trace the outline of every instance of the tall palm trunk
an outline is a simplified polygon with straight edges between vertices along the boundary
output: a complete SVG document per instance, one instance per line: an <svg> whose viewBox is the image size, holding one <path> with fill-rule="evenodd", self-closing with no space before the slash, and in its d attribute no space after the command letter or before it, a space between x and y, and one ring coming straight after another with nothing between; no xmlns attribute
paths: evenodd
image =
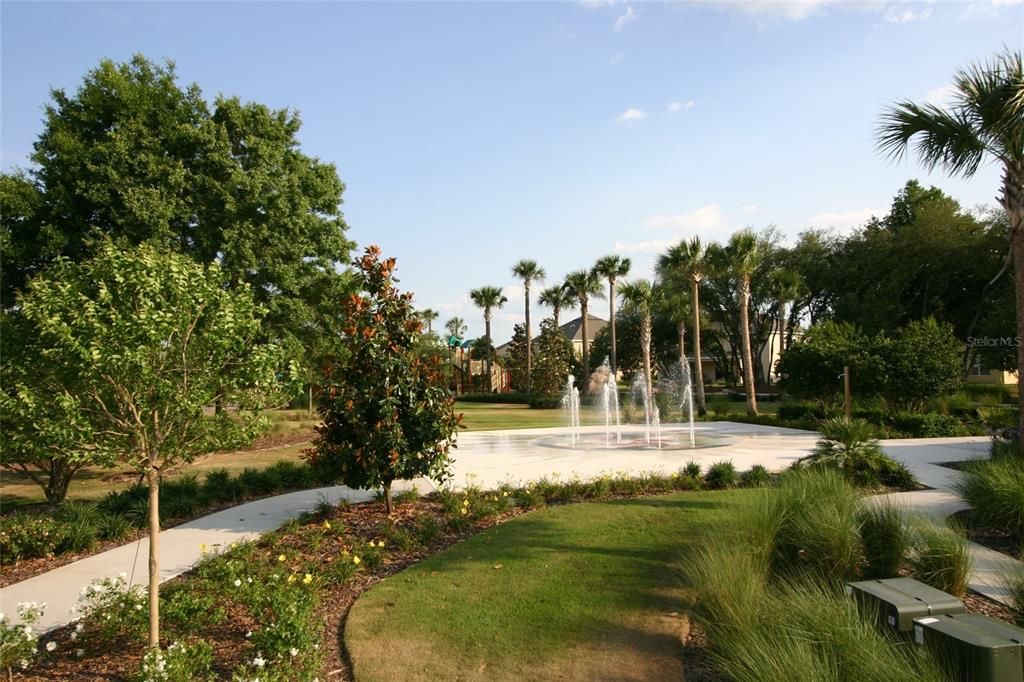
<svg viewBox="0 0 1024 682"><path fill-rule="evenodd" d="M1024 162L1006 163L1003 175L1003 188L1000 200L1007 214L1011 231L1011 248L1014 264L1017 335L1017 368L1018 384L1024 377L1024 343L1020 343L1024 336ZM1022 456L1024 453L1024 391L1019 391L1018 401L1019 415L1019 432L1021 436L1018 441Z"/></svg>
<svg viewBox="0 0 1024 682"><path fill-rule="evenodd" d="M680 320L677 324L677 332L679 340L679 354L680 370L689 363L688 362L685 351L685 345L686 325L684 321Z"/></svg>
<svg viewBox="0 0 1024 682"><path fill-rule="evenodd" d="M650 412L653 416L655 407L652 375L651 356L652 330L652 319L650 315L645 315L643 319L641 330L642 352L645 376L645 390L647 394L647 402Z"/></svg>
<svg viewBox="0 0 1024 682"><path fill-rule="evenodd" d="M616 330L615 307L615 282L613 278L609 278L609 306L611 341L611 365L612 375L617 377L617 349Z"/></svg>
<svg viewBox="0 0 1024 682"><path fill-rule="evenodd" d="M486 345L485 350L486 384L485 392L491 392L492 388L491 369L491 349L492 345L491 340L491 317L489 309L485 314L485 323Z"/></svg>
<svg viewBox="0 0 1024 682"><path fill-rule="evenodd" d="M699 282L696 278L691 280L692 292L693 320L693 342L695 361L695 383L698 413L703 416L706 412L702 362L700 332L701 334L699 296Z"/></svg>
<svg viewBox="0 0 1024 682"><path fill-rule="evenodd" d="M582 317L581 320L582 338L583 385L580 388L584 393L589 392L590 370L589 345L588 342L588 301L584 299L580 301Z"/></svg>
<svg viewBox="0 0 1024 682"><path fill-rule="evenodd" d="M528 281L524 283L525 301L526 347L526 392L528 396L531 392L532 362L532 340L530 316L530 285Z"/></svg>
<svg viewBox="0 0 1024 682"><path fill-rule="evenodd" d="M751 347L749 322L750 276L743 276L740 287L740 318L742 349L743 379L747 402L747 414L754 416L758 415L754 379L754 371Z"/></svg>

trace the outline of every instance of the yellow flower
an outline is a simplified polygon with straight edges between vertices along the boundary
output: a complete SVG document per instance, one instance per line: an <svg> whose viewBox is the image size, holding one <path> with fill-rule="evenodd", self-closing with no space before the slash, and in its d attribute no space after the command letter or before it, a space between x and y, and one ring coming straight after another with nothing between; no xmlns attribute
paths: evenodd
<svg viewBox="0 0 1024 682"><path fill-rule="evenodd" d="M303 579L303 584L307 585L311 583L313 579L312 575L308 573L306 573Z"/></svg>
<svg viewBox="0 0 1024 682"><path fill-rule="evenodd" d="M361 560L359 556L353 556L353 563L357 565L361 563Z"/></svg>
<svg viewBox="0 0 1024 682"><path fill-rule="evenodd" d="M323 527L326 529L331 529L331 523L330 525L329 521L325 520L323 523Z"/></svg>
<svg viewBox="0 0 1024 682"><path fill-rule="evenodd" d="M385 545L384 540L379 540L378 543L378 547L379 547L383 548Z"/></svg>
<svg viewBox="0 0 1024 682"><path fill-rule="evenodd" d="M463 506L467 506L469 504L469 500L468 498L464 498L463 502Z"/></svg>
<svg viewBox="0 0 1024 682"><path fill-rule="evenodd" d="M286 560L286 556L284 554L280 554L282 555L279 555L278 560L279 562L283 562Z"/></svg>
<svg viewBox="0 0 1024 682"><path fill-rule="evenodd" d="M503 497L508 497L509 495L508 491L504 491L503 493Z"/></svg>
<svg viewBox="0 0 1024 682"><path fill-rule="evenodd" d="M467 515L467 510L468 509L464 508L461 510L461 514L463 515Z"/></svg>
<svg viewBox="0 0 1024 682"><path fill-rule="evenodd" d="M201 552L201 554L205 555L208 551L207 547L205 543L200 543L199 547Z"/></svg>
<svg viewBox="0 0 1024 682"><path fill-rule="evenodd" d="M297 578L298 577L294 574L290 574L287 580L288 583L294 583Z"/></svg>

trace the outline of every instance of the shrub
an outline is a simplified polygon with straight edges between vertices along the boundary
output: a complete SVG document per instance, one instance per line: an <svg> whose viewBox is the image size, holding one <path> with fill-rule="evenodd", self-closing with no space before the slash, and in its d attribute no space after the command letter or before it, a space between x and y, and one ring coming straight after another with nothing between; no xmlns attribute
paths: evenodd
<svg viewBox="0 0 1024 682"><path fill-rule="evenodd" d="M704 480L708 488L714 490L731 488L736 487L739 477L735 468L731 461L720 461L712 464L709 468Z"/></svg>
<svg viewBox="0 0 1024 682"><path fill-rule="evenodd" d="M1018 540L1024 539L1024 458L1007 456L997 459L973 461L966 466L960 479L953 487L973 509L973 518L982 525L994 529L1006 530L1014 534Z"/></svg>
<svg viewBox="0 0 1024 682"><path fill-rule="evenodd" d="M798 465L839 470L855 485L870 487L887 485L903 489L912 488L915 484L912 474L902 465L884 454L878 440L874 437L875 429L870 423L860 419L835 418L823 422L820 427L822 437L811 454L798 460Z"/></svg>
<svg viewBox="0 0 1024 682"><path fill-rule="evenodd" d="M560 396L554 395L531 395L528 402L530 408L535 409L556 409L561 407L562 400Z"/></svg>
<svg viewBox="0 0 1024 682"><path fill-rule="evenodd" d="M120 645L127 641L143 641L148 630L148 599L142 586L128 586L127 575L123 573L116 577L96 580L82 590L77 609L87 630L105 642Z"/></svg>
<svg viewBox="0 0 1024 682"><path fill-rule="evenodd" d="M779 418L785 420L822 419L826 418L825 410L815 403L806 401L800 402L786 402L780 405L777 413Z"/></svg>
<svg viewBox="0 0 1024 682"><path fill-rule="evenodd" d="M165 651L157 648L147 650L137 673L130 678L133 682L191 682L195 680L214 680L212 647L204 641L200 640L190 644L179 642L172 643Z"/></svg>
<svg viewBox="0 0 1024 682"><path fill-rule="evenodd" d="M962 534L952 529L921 521L914 530L913 545L910 560L912 572L921 581L945 592L961 598L965 593L972 566L968 543Z"/></svg>
<svg viewBox="0 0 1024 682"><path fill-rule="evenodd" d="M772 481L771 475L763 465L758 464L753 466L750 470L743 472L740 476L740 482L745 487L765 487L771 485Z"/></svg>
<svg viewBox="0 0 1024 682"><path fill-rule="evenodd" d="M226 617L224 609L218 602L212 590L202 589L207 586L201 581L194 583L173 583L164 589L161 599L161 619L168 631L179 636L198 635L208 626L222 623Z"/></svg>
<svg viewBox="0 0 1024 682"><path fill-rule="evenodd" d="M13 679L12 670L16 667L24 670L28 667L37 655L37 648L38 634L32 630L44 613L45 605L34 602L27 602L17 604L17 610L21 623L16 625L10 624L5 616L0 615L0 668L7 670L7 679Z"/></svg>
<svg viewBox="0 0 1024 682"><path fill-rule="evenodd" d="M893 427L902 433L910 437L952 437L970 435L971 431L957 417L949 415L936 413L922 413L898 412L891 415L889 419Z"/></svg>
<svg viewBox="0 0 1024 682"><path fill-rule="evenodd" d="M701 478L702 474L702 469L699 463L692 460L690 460L682 470L685 475L692 478Z"/></svg>
<svg viewBox="0 0 1024 682"><path fill-rule="evenodd" d="M99 528L100 536L103 540L120 541L124 540L129 537L132 531L133 527L130 521L124 516L120 514L102 514Z"/></svg>
<svg viewBox="0 0 1024 682"><path fill-rule="evenodd" d="M63 529L56 519L49 516L35 515L23 512L17 512L10 516L0 519L0 556L5 564L23 559L51 556L64 539Z"/></svg>
<svg viewBox="0 0 1024 682"><path fill-rule="evenodd" d="M762 533L771 536L771 565L778 574L791 577L814 576L835 580L855 577L861 559L857 517L860 496L840 473L827 469L790 471L780 478L779 487L765 493L757 522L768 529Z"/></svg>
<svg viewBox="0 0 1024 682"><path fill-rule="evenodd" d="M864 579L880 579L897 577L909 554L911 539L902 510L887 501L864 504L858 514L860 536L864 559L863 574Z"/></svg>
<svg viewBox="0 0 1024 682"><path fill-rule="evenodd" d="M1010 605L1014 612L1014 618L1018 625L1024 626L1024 571L1018 567L1016 571L1007 575L1002 576L1002 581L1009 596L1010 600Z"/></svg>
<svg viewBox="0 0 1024 682"><path fill-rule="evenodd" d="M531 400L531 396L521 392L506 392L502 393L488 392L475 392L473 393L467 393L457 396L457 400L464 402L485 403L526 404Z"/></svg>
<svg viewBox="0 0 1024 682"><path fill-rule="evenodd" d="M63 538L56 551L61 551L79 552L88 550L96 545L100 537L103 526L103 516L95 504L87 502L70 502L63 505L58 512L56 519L62 527Z"/></svg>

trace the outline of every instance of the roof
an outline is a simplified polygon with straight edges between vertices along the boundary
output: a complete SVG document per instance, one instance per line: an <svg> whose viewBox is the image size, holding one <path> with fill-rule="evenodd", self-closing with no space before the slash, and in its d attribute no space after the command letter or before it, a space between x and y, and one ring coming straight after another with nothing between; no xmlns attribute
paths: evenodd
<svg viewBox="0 0 1024 682"><path fill-rule="evenodd" d="M578 341L582 342L583 337L582 332L582 315L560 326L562 333L571 341ZM607 320L600 318L588 313L587 325L588 343L594 341L598 333L608 324Z"/></svg>

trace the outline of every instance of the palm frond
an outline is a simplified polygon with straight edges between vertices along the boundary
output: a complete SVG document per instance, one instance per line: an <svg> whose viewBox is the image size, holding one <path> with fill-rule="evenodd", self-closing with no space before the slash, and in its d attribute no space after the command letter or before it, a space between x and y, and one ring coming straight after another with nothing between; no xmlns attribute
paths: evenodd
<svg viewBox="0 0 1024 682"><path fill-rule="evenodd" d="M892 106L884 113L877 134L878 150L895 161L904 156L912 138L918 135L916 149L924 166L930 171L941 165L950 173L970 178L977 170L987 150L986 145L961 109L956 112L949 112L930 104L919 105L908 100Z"/></svg>

